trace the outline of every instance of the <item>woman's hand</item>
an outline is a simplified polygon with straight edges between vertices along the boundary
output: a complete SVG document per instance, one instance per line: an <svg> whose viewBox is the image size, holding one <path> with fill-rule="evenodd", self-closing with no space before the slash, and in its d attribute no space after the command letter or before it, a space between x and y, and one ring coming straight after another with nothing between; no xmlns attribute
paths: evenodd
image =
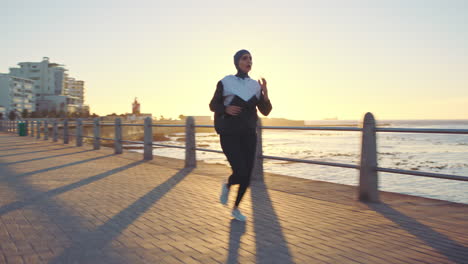
<svg viewBox="0 0 468 264"><path fill-rule="evenodd" d="M239 114L241 112L242 108L238 106L237 106L230 105L226 107L225 112L230 115L235 116Z"/></svg>
<svg viewBox="0 0 468 264"><path fill-rule="evenodd" d="M261 78L261 82L259 79L258 82L262 90L263 95L265 100L267 101L269 100L268 95L267 83L265 79L266 78Z"/></svg>

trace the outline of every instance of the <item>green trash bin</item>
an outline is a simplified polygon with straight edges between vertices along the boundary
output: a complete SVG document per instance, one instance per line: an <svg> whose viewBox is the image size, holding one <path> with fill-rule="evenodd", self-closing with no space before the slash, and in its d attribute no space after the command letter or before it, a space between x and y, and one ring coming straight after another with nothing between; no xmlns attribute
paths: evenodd
<svg viewBox="0 0 468 264"><path fill-rule="evenodd" d="M19 136L24 136L28 135L26 133L26 123L24 122L19 122L18 125L18 132Z"/></svg>

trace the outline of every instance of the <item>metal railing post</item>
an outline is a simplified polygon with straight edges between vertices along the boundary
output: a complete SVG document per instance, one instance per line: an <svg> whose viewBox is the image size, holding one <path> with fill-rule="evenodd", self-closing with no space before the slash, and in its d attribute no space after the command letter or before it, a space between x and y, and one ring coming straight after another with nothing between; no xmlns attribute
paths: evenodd
<svg viewBox="0 0 468 264"><path fill-rule="evenodd" d="M29 129L29 121L27 120L25 120L25 136L28 136L29 134L28 127Z"/></svg>
<svg viewBox="0 0 468 264"><path fill-rule="evenodd" d="M77 147L81 147L83 145L82 128L82 119L80 118L79 117L76 121L76 145Z"/></svg>
<svg viewBox="0 0 468 264"><path fill-rule="evenodd" d="M122 137L122 131L121 120L120 118L116 118L115 121L115 126L114 145L114 153L117 154L122 154L122 141L121 143Z"/></svg>
<svg viewBox="0 0 468 264"><path fill-rule="evenodd" d="M197 164L196 163L196 152L195 147L196 149L195 132L195 122L193 117L189 116L186 120L185 137L185 167L188 168L195 168Z"/></svg>
<svg viewBox="0 0 468 264"><path fill-rule="evenodd" d="M42 121L38 120L36 126L37 124L36 138L39 139L40 139L40 135L41 135L40 131L41 127L41 122Z"/></svg>
<svg viewBox="0 0 468 264"><path fill-rule="evenodd" d="M48 140L49 138L49 133L48 124L48 120L46 120L48 119L44 120L44 140Z"/></svg>
<svg viewBox="0 0 468 264"><path fill-rule="evenodd" d="M100 148L100 122L99 118L95 118L94 121L94 125L93 129L94 134L93 147L94 150L99 150Z"/></svg>
<svg viewBox="0 0 468 264"><path fill-rule="evenodd" d="M58 140L58 123L57 119L54 119L53 124L53 142L57 142Z"/></svg>
<svg viewBox="0 0 468 264"><path fill-rule="evenodd" d="M35 122L33 119L31 122L30 129L31 134L30 132L31 137L34 137L35 131L34 130L34 126Z"/></svg>
<svg viewBox="0 0 468 264"><path fill-rule="evenodd" d="M256 181L264 181L264 175L263 160L264 162L263 155L262 132L262 124L260 119L258 119L257 124L256 130L257 134L256 151L253 169L252 172L252 179Z"/></svg>
<svg viewBox="0 0 468 264"><path fill-rule="evenodd" d="M379 202L378 183L377 160L376 131L376 126L374 116L369 112L365 114L363 125L362 134L362 138L361 157L359 173L359 192L358 196L360 201L371 202Z"/></svg>
<svg viewBox="0 0 468 264"><path fill-rule="evenodd" d="M68 124L68 119L65 119L63 122L63 143L65 144L69 144L69 133L68 129L69 131Z"/></svg>
<svg viewBox="0 0 468 264"><path fill-rule="evenodd" d="M144 160L152 160L153 158L153 141L152 124L152 120L150 117L146 117L144 121Z"/></svg>

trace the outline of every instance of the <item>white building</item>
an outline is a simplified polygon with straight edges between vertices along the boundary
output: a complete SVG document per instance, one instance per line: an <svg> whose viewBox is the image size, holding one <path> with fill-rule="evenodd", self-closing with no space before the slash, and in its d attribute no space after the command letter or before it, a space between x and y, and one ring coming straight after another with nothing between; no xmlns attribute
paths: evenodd
<svg viewBox="0 0 468 264"><path fill-rule="evenodd" d="M18 63L19 68L10 68L10 75L34 80L33 99L35 103L33 106L33 111L50 111L54 110L58 112L62 111L71 112L82 110L89 107L84 106L84 82L77 80L68 76L66 69L59 64L50 62L48 57L44 57L41 62L24 62Z"/></svg>
<svg viewBox="0 0 468 264"><path fill-rule="evenodd" d="M67 74L65 78L64 95L71 97L76 98L78 104L83 105L84 103L84 81L80 80L76 80L75 78L70 77L69 78Z"/></svg>
<svg viewBox="0 0 468 264"><path fill-rule="evenodd" d="M33 111L33 87L34 81L32 80L16 77L12 76L8 74L0 74L0 108L3 112L3 115L7 117L10 111L14 111L19 117L25 109L30 113Z"/></svg>

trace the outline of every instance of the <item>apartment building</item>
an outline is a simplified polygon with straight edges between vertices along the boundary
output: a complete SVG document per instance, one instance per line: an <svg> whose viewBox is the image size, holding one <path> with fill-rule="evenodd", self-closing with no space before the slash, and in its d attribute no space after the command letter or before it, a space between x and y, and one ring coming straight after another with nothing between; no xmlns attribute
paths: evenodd
<svg viewBox="0 0 468 264"><path fill-rule="evenodd" d="M34 110L33 95L33 89L34 81L29 79L12 76L8 74L0 74L0 110L5 118L7 117L12 110L17 114L18 118L25 109L30 113Z"/></svg>
<svg viewBox="0 0 468 264"><path fill-rule="evenodd" d="M15 68L10 68L10 75L22 78L33 80L33 111L47 111L68 112L85 111L90 108L84 104L84 82L71 77L67 73L68 70L60 64L51 62L48 57L44 57L41 62L22 62L18 63L19 67Z"/></svg>

